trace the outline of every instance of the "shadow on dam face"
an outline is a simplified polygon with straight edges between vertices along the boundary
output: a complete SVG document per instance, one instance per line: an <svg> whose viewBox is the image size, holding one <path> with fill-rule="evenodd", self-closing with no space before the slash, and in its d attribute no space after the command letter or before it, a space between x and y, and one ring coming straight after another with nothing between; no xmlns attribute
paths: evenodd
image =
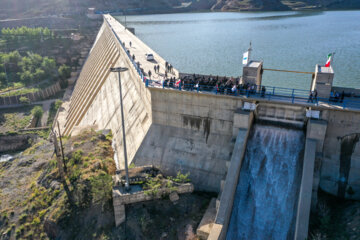
<svg viewBox="0 0 360 240"><path fill-rule="evenodd" d="M340 165L340 169L339 173L340 179L338 186L338 197L344 198L346 194L348 183L349 176L351 165L351 159L357 143L359 142L360 138L360 133L355 133L357 134L353 134L343 137L342 139L341 146Z"/></svg>
<svg viewBox="0 0 360 240"><path fill-rule="evenodd" d="M252 240L275 239L293 239L294 237L298 198L301 181L305 138L302 130L287 128L276 126L260 124L255 124L250 134L241 170L237 187L230 221L227 233L226 239L247 239Z"/></svg>

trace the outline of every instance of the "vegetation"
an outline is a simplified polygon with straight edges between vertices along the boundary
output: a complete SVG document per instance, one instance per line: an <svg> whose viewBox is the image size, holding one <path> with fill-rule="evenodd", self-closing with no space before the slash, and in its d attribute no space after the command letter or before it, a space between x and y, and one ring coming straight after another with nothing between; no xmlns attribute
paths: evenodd
<svg viewBox="0 0 360 240"><path fill-rule="evenodd" d="M179 171L178 170L177 175L175 178L171 177L169 178L173 181L177 183L185 183L190 182L189 176L190 174L191 173L183 174Z"/></svg>
<svg viewBox="0 0 360 240"><path fill-rule="evenodd" d="M32 107L28 106L20 109L8 110L4 110L0 112L0 133L12 132L17 131L21 129L24 129L30 122L32 115L31 113Z"/></svg>
<svg viewBox="0 0 360 240"><path fill-rule="evenodd" d="M59 100L57 100L53 103L52 103L49 111L49 115L47 123L47 125L51 126L53 122L55 117L58 110L61 106L62 105L62 101L58 99Z"/></svg>
<svg viewBox="0 0 360 240"><path fill-rule="evenodd" d="M160 174L154 177L149 177L143 185L143 189L145 190L145 194L150 195L156 196L161 188L165 188L169 189L169 193L177 190L178 183L179 184L190 182L189 175L189 173L185 174L182 174L179 170L176 177L172 177L170 176L166 178L165 178Z"/></svg>
<svg viewBox="0 0 360 240"><path fill-rule="evenodd" d="M4 28L1 30L1 34L2 38L3 39L10 42L16 42L33 41L37 41L54 38L54 32L49 30L48 28L36 27L38 28L30 28L23 26L22 27L12 28Z"/></svg>
<svg viewBox="0 0 360 240"><path fill-rule="evenodd" d="M43 110L41 106L36 106L31 110L31 114L38 119L39 119L41 118L43 114Z"/></svg>
<svg viewBox="0 0 360 240"><path fill-rule="evenodd" d="M60 78L63 80L70 78L71 74L71 68L68 66L63 64L63 65L60 66L58 70Z"/></svg>
<svg viewBox="0 0 360 240"><path fill-rule="evenodd" d="M79 222L84 221L86 215L112 208L111 204L112 194L112 176L115 172L115 165L112 158L113 154L111 144L111 139L99 133L92 131L86 131L76 137L68 139L64 138L65 162L67 171L65 173L65 184L60 184L61 180L60 173L58 169L58 162L54 156L50 161L46 160L45 165L37 170L39 172L35 174L33 180L29 182L26 190L16 203L10 204L11 208L1 209L1 202L0 207L2 218L7 219L7 226L1 224L2 220L0 218L0 229L2 234L5 233L10 237L28 239L41 239L56 238L56 234L62 229L70 235L66 239L75 239L71 235L76 236L78 230L77 226ZM23 155L30 159L34 158L42 159L44 146L49 146L47 156L50 156L54 147L45 140L42 140L25 150ZM69 204L69 199L64 190L65 186L69 188L71 196L74 200L75 204L73 206ZM85 223L96 229L98 224L92 221ZM18 217L11 217L11 212L16 215ZM93 137L97 140L90 141ZM54 227L49 228L49 224Z"/></svg>
<svg viewBox="0 0 360 240"><path fill-rule="evenodd" d="M19 98L20 103L25 104L29 104L30 103L30 99L24 96L23 96Z"/></svg>
<svg viewBox="0 0 360 240"><path fill-rule="evenodd" d="M7 53L0 53L0 89L4 89L10 86L14 89L16 83L21 86L28 86L32 84L38 84L45 80L49 81L55 79L58 73L57 72L56 63L54 59L47 57L43 57L37 54L32 53L28 52L23 56L20 55L18 51Z"/></svg>

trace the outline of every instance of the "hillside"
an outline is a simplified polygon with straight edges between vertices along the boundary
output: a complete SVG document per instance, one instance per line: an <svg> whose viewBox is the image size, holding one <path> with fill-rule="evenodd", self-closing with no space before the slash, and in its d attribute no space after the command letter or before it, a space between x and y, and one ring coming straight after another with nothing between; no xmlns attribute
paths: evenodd
<svg viewBox="0 0 360 240"><path fill-rule="evenodd" d="M0 240L26 239L41 240L55 239L72 240L76 239L83 240L92 239L96 240L113 239L119 240L132 239L136 240L149 239L195 239L195 231L213 195L208 193L192 193L181 195L179 200L173 203L168 197L154 201L149 201L126 205L127 221L120 226L116 228L112 200L112 176L115 172L115 166L113 156L111 132L105 130L100 132L88 130L77 136L69 138L63 138L64 147L65 163L60 162L61 156L56 160L54 153L54 145L46 139L39 139L23 152L16 154L13 158L0 161ZM148 185L154 192L157 185L150 184ZM59 168L59 164L64 167Z"/></svg>
<svg viewBox="0 0 360 240"><path fill-rule="evenodd" d="M218 11L256 11L279 10L293 10L316 9L326 10L327 9L360 9L360 1L356 0L264 0L115 0L107 1L85 0L0 0L0 19L10 19L36 17L53 15L60 16L69 16L84 15L89 7L94 7L99 10L108 11L127 9L127 14L150 13L182 12L193 11L207 11L211 10Z"/></svg>

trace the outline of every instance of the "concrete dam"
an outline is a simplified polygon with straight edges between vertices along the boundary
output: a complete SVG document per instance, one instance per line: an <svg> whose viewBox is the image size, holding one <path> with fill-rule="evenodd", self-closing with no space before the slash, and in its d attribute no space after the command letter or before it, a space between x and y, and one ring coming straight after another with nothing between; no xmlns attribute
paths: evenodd
<svg viewBox="0 0 360 240"><path fill-rule="evenodd" d="M110 15L104 15L104 21L76 83L66 115L66 119L60 123L64 135L74 135L85 128L112 129L118 170L124 168L122 133L126 135L128 164L158 166L165 174L174 175L179 171L189 173L196 190L216 192L218 196L214 219L205 235L210 239L307 239L310 210L316 206L318 189L343 198L360 199L360 147L359 143L360 129L360 90L337 87L332 85L334 74L334 69L316 65L309 90L317 90L317 99L309 99L309 91L262 86L263 61L250 61L243 69L243 75L238 80L227 78L227 82L237 82L250 87L234 89L210 83L223 80L210 76L197 76L210 82L207 86L188 81L196 75L182 73L175 69L168 71L168 63ZM120 99L118 75L110 72L110 67L128 67L126 72L121 73L122 99ZM330 95L332 91L343 92L347 95L341 102ZM120 100L124 105L125 130L121 126ZM146 54L153 53L155 60L147 61ZM159 71L154 72L154 66L159 66Z"/></svg>

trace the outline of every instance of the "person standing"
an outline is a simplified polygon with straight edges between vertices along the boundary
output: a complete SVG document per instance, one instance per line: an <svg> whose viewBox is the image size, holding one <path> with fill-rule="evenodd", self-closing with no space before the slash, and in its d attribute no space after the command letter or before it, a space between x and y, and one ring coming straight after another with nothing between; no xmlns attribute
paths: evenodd
<svg viewBox="0 0 360 240"><path fill-rule="evenodd" d="M316 104L318 102L317 97L318 93L316 89L314 91L314 98Z"/></svg>
<svg viewBox="0 0 360 240"><path fill-rule="evenodd" d="M261 97L265 97L266 90L265 86L262 86L261 93Z"/></svg>
<svg viewBox="0 0 360 240"><path fill-rule="evenodd" d="M344 99L345 93L346 92L342 91L340 99L341 104L342 103Z"/></svg>
<svg viewBox="0 0 360 240"><path fill-rule="evenodd" d="M313 100L313 93L314 92L310 91L310 94L307 102L309 103L310 101L312 104Z"/></svg>

